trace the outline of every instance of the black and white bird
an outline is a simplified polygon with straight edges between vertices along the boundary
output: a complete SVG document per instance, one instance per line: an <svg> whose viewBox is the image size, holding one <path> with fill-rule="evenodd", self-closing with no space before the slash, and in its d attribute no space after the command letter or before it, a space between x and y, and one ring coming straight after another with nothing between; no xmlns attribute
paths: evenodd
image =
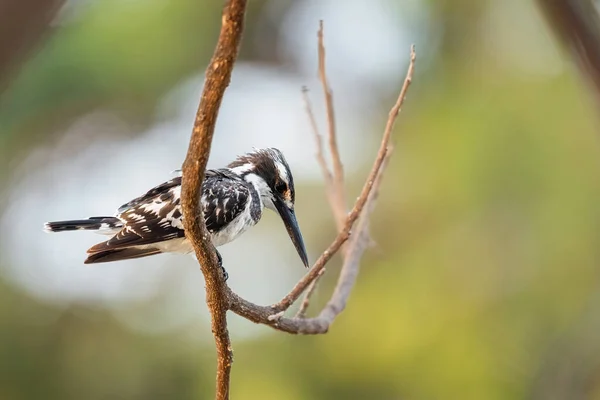
<svg viewBox="0 0 600 400"><path fill-rule="evenodd" d="M275 211L279 214L304 265L308 267L307 253L294 211L295 193L292 173L281 151L275 148L259 149L239 157L225 168L207 170L202 187L201 207L205 222L214 246L218 247L234 240L260 220L264 207ZM49 222L45 224L45 230L51 232L90 230L113 236L108 240L97 244L88 249L88 256L84 263L89 264L139 258L168 252L189 253L193 251L191 244L185 237L180 199L181 191L181 175L149 190L145 194L119 207L114 216L106 217L92 217L87 219Z"/></svg>

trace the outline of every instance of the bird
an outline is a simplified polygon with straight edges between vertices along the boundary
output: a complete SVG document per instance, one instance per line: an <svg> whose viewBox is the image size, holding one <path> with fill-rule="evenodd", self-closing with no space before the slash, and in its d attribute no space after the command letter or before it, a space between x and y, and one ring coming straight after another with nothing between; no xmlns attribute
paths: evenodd
<svg viewBox="0 0 600 400"><path fill-rule="evenodd" d="M265 207L278 213L305 268L309 266L307 253L295 213L295 191L292 173L283 153L274 147L254 150L238 157L224 168L206 170L201 192L200 208L213 245L219 247L236 239L260 221ZM101 216L84 219L46 222L43 228L48 232L58 232L88 230L112 236L107 240L88 248L85 264L103 263L144 257L165 253L191 253L194 249L185 234L181 204L181 170L175 177L151 189L144 194L124 204L111 216ZM217 250L219 262L226 279L227 274L222 265L222 258Z"/></svg>

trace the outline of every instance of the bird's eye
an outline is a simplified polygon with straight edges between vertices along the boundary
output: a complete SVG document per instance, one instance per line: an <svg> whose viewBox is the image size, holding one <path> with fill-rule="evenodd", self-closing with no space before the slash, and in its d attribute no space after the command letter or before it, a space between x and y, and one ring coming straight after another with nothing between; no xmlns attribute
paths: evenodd
<svg viewBox="0 0 600 400"><path fill-rule="evenodd" d="M287 190L287 186L285 182L281 182L277 184L275 188L279 193L283 193Z"/></svg>

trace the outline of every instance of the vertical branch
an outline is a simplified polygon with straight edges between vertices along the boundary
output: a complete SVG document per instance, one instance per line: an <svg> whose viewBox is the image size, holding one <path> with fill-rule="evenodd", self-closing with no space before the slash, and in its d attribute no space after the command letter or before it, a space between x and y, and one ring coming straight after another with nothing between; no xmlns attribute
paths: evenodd
<svg viewBox="0 0 600 400"><path fill-rule="evenodd" d="M374 209L376 200L378 196L383 173L386 168L391 155L392 145L389 145L374 180L373 189L369 195L363 211L354 228L353 234L347 248L348 248L335 289L329 301L320 313L316 319L324 321L326 326L330 326L338 315L344 310L359 273L361 259L369 243L369 236L368 227L371 213Z"/></svg>
<svg viewBox="0 0 600 400"><path fill-rule="evenodd" d="M246 4L246 0L228 0L223 11L221 29L215 51L206 71L205 82L194 124L187 155L183 167L183 174L181 200L184 218L183 220L186 236L193 246L206 282L206 302L211 315L212 330L215 340L217 355L216 399L221 400L229 399L229 388L231 365L233 361L230 338L228 333L226 315L229 305L228 290L217 261L216 253L207 230L200 206L201 188L209 155L218 113L225 90L229 84L233 67L237 57L242 35Z"/></svg>
<svg viewBox="0 0 600 400"><path fill-rule="evenodd" d="M310 304L310 299L316 289L317 284L319 280L326 270L322 268L319 272L316 278L311 283L307 289L304 297L300 307L295 316L297 318L304 318L307 310Z"/></svg>
<svg viewBox="0 0 600 400"><path fill-rule="evenodd" d="M318 73L325 96L326 111L328 126L328 143L333 165L333 174L329 168L324 157L322 142L306 89L303 90L305 106L312 128L316 144L316 156L324 177L327 197L334 217L338 233L342 232L346 219L346 197L344 191L344 185L343 166L337 142L337 134L332 92L329 86L326 69L326 53L324 43L324 25L321 19L319 26L318 35ZM311 283L306 292L297 316L303 316L310 303L310 298L314 293L319 280L323 274L323 269ZM346 257L346 245L342 245L341 251L344 258Z"/></svg>
<svg viewBox="0 0 600 400"><path fill-rule="evenodd" d="M344 187L343 168L337 142L337 138L333 100L333 95L330 88L326 72L326 55L324 43L323 22L321 19L318 32L318 71L325 98L326 110L328 126L328 142L333 164L333 183L332 187L334 203L332 205L332 211L333 211L338 232L342 230L346 216L346 202L344 194Z"/></svg>
<svg viewBox="0 0 600 400"><path fill-rule="evenodd" d="M333 174L330 170L325 159L322 142L322 137L318 128L306 89L303 92L305 106L311 125L316 145L316 157L325 180L325 189L330 207L332 211L338 233L343 232L346 215L346 202L344 188L343 166L337 143L337 136L332 92L329 86L326 70L326 55L324 43L323 23L321 19L319 26L318 35L318 74L324 91L328 129L328 143L333 165ZM304 316L310 304L310 297L314 294L317 285L325 270L323 269L311 283L306 292L297 316ZM341 249L343 255L347 249L345 244Z"/></svg>
<svg viewBox="0 0 600 400"><path fill-rule="evenodd" d="M309 271L283 299L269 308L273 311L278 312L288 309L304 292L310 284L314 281L326 264L347 240L354 223L360 214L367 200L367 197L371 191L378 173L388 151L392 132L396 119L404 103L408 89L412 81L416 59L415 45L411 45L410 60L407 73L401 90L396 102L388 114L388 118L385 129L378 152L361 192L352 209L348 214L342 230L330 245L321 255L314 264Z"/></svg>
<svg viewBox="0 0 600 400"><path fill-rule="evenodd" d="M307 275L299 281L295 288L279 303L269 307L259 306L248 301L231 292L230 297L230 309L237 314L254 322L268 325L280 331L297 334L325 334L337 316L342 312L345 307L359 271L361 257L368 243L367 229L368 225L368 215L373 209L383 175L393 148L391 141L391 136L394 125L406 97L407 92L412 80L416 58L416 54L414 44L411 48L409 67L401 90L396 102L388 114L388 119L378 152L366 181L353 209L349 213L342 231L327 250L326 249ZM303 314L306 306L304 301L297 316L293 318L284 317L284 313L290 306L322 272L328 260L341 246L348 238L351 227L353 232L336 287L329 301L316 318L304 318ZM360 217L359 223L353 223Z"/></svg>
<svg viewBox="0 0 600 400"><path fill-rule="evenodd" d="M325 159L323 148L322 137L320 133L308 94L308 88L303 87L302 91L305 109L307 113L315 141L316 149L316 158L319 165L325 181L325 190L330 204L332 207L335 203L333 199L333 177Z"/></svg>

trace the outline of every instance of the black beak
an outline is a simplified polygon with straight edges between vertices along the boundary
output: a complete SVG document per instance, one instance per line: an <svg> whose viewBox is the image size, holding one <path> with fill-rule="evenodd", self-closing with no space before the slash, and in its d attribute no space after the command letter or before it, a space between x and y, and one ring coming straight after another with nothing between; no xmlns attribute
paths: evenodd
<svg viewBox="0 0 600 400"><path fill-rule="evenodd" d="M309 267L307 254L300 229L298 225L294 211L289 209L286 205L283 200L277 198L274 202L274 204L277 209L289 235L303 263L307 268Z"/></svg>

